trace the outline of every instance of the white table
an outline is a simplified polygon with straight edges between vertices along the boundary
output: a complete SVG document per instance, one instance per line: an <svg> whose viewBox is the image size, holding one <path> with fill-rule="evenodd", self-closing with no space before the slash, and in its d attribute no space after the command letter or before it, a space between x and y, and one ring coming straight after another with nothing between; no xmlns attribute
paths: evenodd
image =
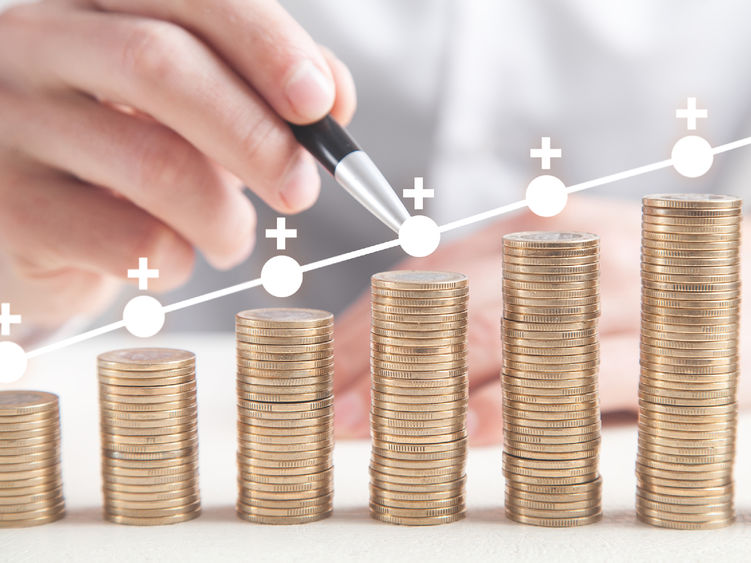
<svg viewBox="0 0 751 563"><path fill-rule="evenodd" d="M331 519L309 525L285 527L254 525L235 518L233 506L236 493L235 468L234 336L196 333L153 338L147 345L183 347L198 355L200 462L203 515L196 520L172 526L140 528L110 524L101 519L98 421L95 358L99 352L144 343L119 332L32 361L28 376L16 386L57 392L61 399L63 438L63 475L68 514L64 521L35 528L0 531L0 561L201 561L241 560L257 562L365 560L392 561L446 561L523 560L546 561L722 560L751 558L751 433L751 414L741 416L738 463L736 467L738 522L725 530L689 532L655 529L635 521L634 510L636 432L633 426L604 429L601 460L605 517L601 523L577 529L546 529L515 524L504 518L500 447L470 450L468 465L468 515L465 521L439 527L409 528L379 523L368 518L368 442L339 442L335 452L335 514Z"/></svg>

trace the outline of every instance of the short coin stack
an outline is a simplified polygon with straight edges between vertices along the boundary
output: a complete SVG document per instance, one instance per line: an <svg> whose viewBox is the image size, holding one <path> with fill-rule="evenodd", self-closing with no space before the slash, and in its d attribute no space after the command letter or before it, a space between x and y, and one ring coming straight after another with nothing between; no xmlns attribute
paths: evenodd
<svg viewBox="0 0 751 563"><path fill-rule="evenodd" d="M333 314L322 310L287 308L245 310L236 315L237 361L237 385L239 421L238 475L239 495L236 508L238 516L252 522L268 524L300 524L320 520L331 515L333 507Z"/></svg>
<svg viewBox="0 0 751 563"><path fill-rule="evenodd" d="M56 521L64 516L65 510L62 488L60 461L60 423L58 397L54 394L35 391L0 391L0 528L33 526Z"/></svg>
<svg viewBox="0 0 751 563"><path fill-rule="evenodd" d="M373 518L390 523L412 525L442 524L462 519L465 514L466 415L468 394L467 371L467 324L468 280L463 274L440 272L395 271L373 275L372 280L372 326L371 345L372 391L371 430L373 440L370 470L370 510Z"/></svg>
<svg viewBox="0 0 751 563"><path fill-rule="evenodd" d="M98 360L104 505L104 518L115 523L135 525L158 525L178 523L195 518L200 514L200 502L197 465L198 461L195 355L187 351L156 348L142 348L112 351L99 355Z"/></svg>
<svg viewBox="0 0 751 563"><path fill-rule="evenodd" d="M504 437L503 469L506 480L506 514L512 520L528 524L553 527L577 526L593 523L601 518L601 479L598 472L600 425L598 394L599 341L597 325L600 312L599 287L599 237L593 234L570 232L522 232L503 236L503 317L502 321L503 363L502 374Z"/></svg>
<svg viewBox="0 0 751 563"><path fill-rule="evenodd" d="M731 196L696 194L662 194L643 197L642 248L642 307L639 403L639 446L636 469L637 479L636 507L639 519L655 526L684 529L707 529L725 526L734 521L733 480L737 417L736 389L738 376L738 334L740 291L741 200Z"/></svg>

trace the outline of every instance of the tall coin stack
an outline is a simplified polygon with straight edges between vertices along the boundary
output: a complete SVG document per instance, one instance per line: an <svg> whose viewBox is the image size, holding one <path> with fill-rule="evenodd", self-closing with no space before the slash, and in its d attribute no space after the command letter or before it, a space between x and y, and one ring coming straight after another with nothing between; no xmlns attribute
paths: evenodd
<svg viewBox="0 0 751 563"><path fill-rule="evenodd" d="M287 308L245 310L236 315L237 361L237 385L239 421L238 475L239 495L236 508L238 516L252 522L268 524L300 524L320 520L331 515L333 508L333 314L322 310Z"/></svg>
<svg viewBox="0 0 751 563"><path fill-rule="evenodd" d="M733 480L737 417L736 389L738 376L738 333L740 294L740 247L742 211L740 199L730 196L699 194L661 194L643 197L642 248L642 306L639 403L639 445L636 469L637 479L636 513L640 520L656 526L684 529L707 529L725 526L734 521Z"/></svg>
<svg viewBox="0 0 751 563"><path fill-rule="evenodd" d="M61 519L65 513L60 464L60 423L58 397L54 394L35 391L0 391L0 528L36 526Z"/></svg>
<svg viewBox="0 0 751 563"><path fill-rule="evenodd" d="M601 519L601 479L598 472L600 421L598 394L599 343L597 323L600 312L599 285L599 236L587 233L565 232L522 232L503 236L503 315L502 324L503 358L502 376L504 436L503 470L506 481L505 509L508 517L516 522L549 527L565 527L589 524Z"/></svg>
<svg viewBox="0 0 751 563"><path fill-rule="evenodd" d="M442 524L462 519L465 514L466 417L468 394L467 369L467 324L468 280L464 274L420 271L395 271L373 275L372 280L372 332L371 337L372 405L371 417L372 453L370 469L370 510L373 518L390 523L412 525Z"/></svg>
<svg viewBox="0 0 751 563"><path fill-rule="evenodd" d="M105 519L116 523L142 526L172 524L193 519L201 513L198 479L197 408L196 400L195 355L187 351L156 348L113 350L98 357L104 508Z"/></svg>

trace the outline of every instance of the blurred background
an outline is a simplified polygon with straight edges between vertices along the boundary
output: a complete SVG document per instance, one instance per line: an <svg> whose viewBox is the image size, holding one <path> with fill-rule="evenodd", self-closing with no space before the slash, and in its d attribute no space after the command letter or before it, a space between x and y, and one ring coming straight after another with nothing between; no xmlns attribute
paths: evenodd
<svg viewBox="0 0 751 563"><path fill-rule="evenodd" d="M685 121L674 118L676 108L685 106L687 95L696 97L700 106L709 109L709 119L700 120L697 132L715 146L750 134L751 73L746 71L743 55L751 49L748 27L751 5L742 1L635 0L602 2L591 0L544 1L456 0L318 0L281 2L318 42L330 48L351 68L357 86L358 109L350 130L389 178L397 192L412 186L414 176L424 176L425 187L435 189L435 198L426 202L425 214L442 223L521 199L528 181L540 173L539 162L528 155L548 135L564 157L553 161L551 172L571 184L667 158L674 142L686 133ZM277 304L314 306L339 313L367 288L370 274L393 266L404 254L397 248L307 274L301 290L291 298L277 301L259 288L168 315L166 330L232 330L234 313L245 308ZM287 219L287 226L298 230L298 239L287 240L287 252L302 264L387 240L394 236L323 173L322 197L312 209ZM592 191L606 197L636 199L648 192L695 191L747 194L751 170L746 151L723 154L721 164L689 184L671 168ZM160 298L165 304L259 277L262 264L276 253L275 241L263 238L264 230L275 226L277 214L251 194L259 213L257 247L249 261L228 272L215 271L200 258L190 283ZM119 320L123 306L138 291L131 286L100 319L89 319L94 326ZM452 233L450 237L464 237L473 229L469 227ZM581 230L587 230L587 217L581 217ZM14 2L0 0L0 8Z"/></svg>

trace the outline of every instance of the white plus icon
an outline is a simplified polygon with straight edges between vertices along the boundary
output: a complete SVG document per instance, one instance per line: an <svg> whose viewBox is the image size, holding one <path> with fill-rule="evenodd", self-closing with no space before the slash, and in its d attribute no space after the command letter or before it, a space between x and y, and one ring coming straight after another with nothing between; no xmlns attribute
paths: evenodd
<svg viewBox="0 0 751 563"><path fill-rule="evenodd" d="M0 335L9 337L11 325L15 324L19 324L23 321L21 315L15 314L11 314L10 309L10 303L2 303L0 306Z"/></svg>
<svg viewBox="0 0 751 563"><path fill-rule="evenodd" d="M286 250L286 238L297 238L297 229L286 229L286 218L278 216L275 229L266 229L265 234L266 238L276 238L277 242L277 250Z"/></svg>
<svg viewBox="0 0 751 563"><path fill-rule="evenodd" d="M148 269L148 258L144 257L139 257L139 265L138 269L128 269L127 275L129 279L138 279L139 290L148 290L148 279L157 279L159 276L159 269Z"/></svg>
<svg viewBox="0 0 751 563"><path fill-rule="evenodd" d="M541 137L541 148L534 148L530 149L530 158L541 158L541 168L544 170L549 170L551 166L551 158L562 158L562 150L559 148L555 149L551 148L551 141L550 137Z"/></svg>
<svg viewBox="0 0 751 563"><path fill-rule="evenodd" d="M690 130L696 130L697 124L697 119L702 118L708 118L708 109L701 109L697 108L696 97L689 97L687 100L687 108L680 108L676 110L676 118L687 120L687 128Z"/></svg>
<svg viewBox="0 0 751 563"><path fill-rule="evenodd" d="M414 208L417 210L423 210L424 199L429 199L434 197L434 189L424 189L424 181L423 177L414 177L414 187L410 189L403 189L403 197L406 198L414 199Z"/></svg>

